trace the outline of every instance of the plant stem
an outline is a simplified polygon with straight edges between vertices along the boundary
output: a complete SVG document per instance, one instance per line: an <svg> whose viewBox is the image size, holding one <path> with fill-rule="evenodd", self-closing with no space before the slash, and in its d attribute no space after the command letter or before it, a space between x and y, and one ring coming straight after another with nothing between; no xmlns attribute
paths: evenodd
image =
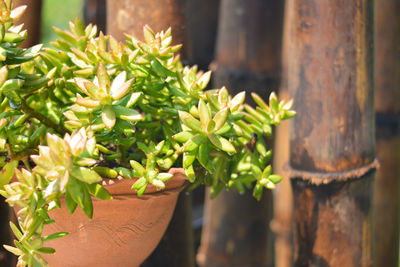
<svg viewBox="0 0 400 267"><path fill-rule="evenodd" d="M45 125L53 129L59 134L62 136L69 131L61 125L54 122L40 113L28 106L24 98L22 101L22 107L23 111L32 117L36 118L37 119Z"/></svg>

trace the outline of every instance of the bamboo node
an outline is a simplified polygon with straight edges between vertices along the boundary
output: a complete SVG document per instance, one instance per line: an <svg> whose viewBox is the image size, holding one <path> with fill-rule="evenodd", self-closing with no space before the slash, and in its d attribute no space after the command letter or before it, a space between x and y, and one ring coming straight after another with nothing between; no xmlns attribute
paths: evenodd
<svg viewBox="0 0 400 267"><path fill-rule="evenodd" d="M306 171L293 169L288 163L285 164L284 171L286 176L291 179L298 179L306 181L314 185L328 184L330 183L347 181L353 179L359 179L363 177L367 174L379 168L380 166L379 162L376 157L372 162L368 164L361 167L348 170L345 171L331 172Z"/></svg>

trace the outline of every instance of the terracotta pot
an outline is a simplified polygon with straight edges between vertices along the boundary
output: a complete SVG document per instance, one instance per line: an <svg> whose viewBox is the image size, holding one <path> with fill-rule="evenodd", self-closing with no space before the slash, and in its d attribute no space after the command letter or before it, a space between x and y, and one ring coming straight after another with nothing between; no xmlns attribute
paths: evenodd
<svg viewBox="0 0 400 267"><path fill-rule="evenodd" d="M135 267L140 265L151 253L160 241L171 219L179 192L184 189L186 178L181 169L171 169L170 173L174 174L173 178L167 182L165 190L157 191L154 186L149 185L144 195L139 198L131 188L135 180L125 179L104 187L113 195L114 199L109 201L104 201L93 199L93 206L94 210L93 219L88 219L84 213L78 207L73 215L69 214L62 200L62 208L52 211L49 216L57 222L45 227L43 235L64 231L69 232L68 236L52 241L46 242L45 245L56 249L56 253L52 255L44 255L50 266L61 266L65 267L86 266L106 267L114 266Z"/></svg>

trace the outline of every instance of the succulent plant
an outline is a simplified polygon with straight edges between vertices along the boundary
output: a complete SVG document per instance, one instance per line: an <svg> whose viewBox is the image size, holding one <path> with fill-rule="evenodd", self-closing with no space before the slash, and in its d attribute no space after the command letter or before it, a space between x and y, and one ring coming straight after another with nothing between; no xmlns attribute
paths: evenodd
<svg viewBox="0 0 400 267"><path fill-rule="evenodd" d="M48 212L60 206L60 198L64 197L68 209L72 214L78 205L89 218L93 215L92 196L105 200L113 198L101 184L102 177L115 178L137 179L132 188L140 197L150 183L162 190L172 175L167 172L171 167L182 167L193 188L201 184L213 187L210 195L215 196L223 188L236 188L241 192L252 187L254 196L259 200L265 188L272 189L283 178L273 173L269 163L272 153L264 141L272 135L272 125L279 125L280 121L293 117L292 102L279 102L275 93L270 95L268 105L257 94L251 94L258 107L253 108L245 104L245 92L230 96L226 88L206 90L212 73L199 71L195 67L182 66L177 53L181 46L172 46L171 29L155 34L148 26L144 27L145 42L127 34L125 43L116 41L113 37L98 33L96 26L90 25L86 27L78 19L70 23L70 32L54 28L60 39L51 43L53 48L45 48L41 45L26 49L17 47L26 37L21 26L14 26L13 22L23 13L24 7L12 8L11 0L2 0L0 4L0 167L0 194L4 196L9 204L19 206L18 216L19 228L11 223L11 227L16 237L15 247L4 246L19 257L18 266L33 266L34 259L46 265L41 253L53 253L54 249L44 246L45 241L64 236L64 232L42 237L43 226L53 222ZM10 182L14 175L17 181Z"/></svg>

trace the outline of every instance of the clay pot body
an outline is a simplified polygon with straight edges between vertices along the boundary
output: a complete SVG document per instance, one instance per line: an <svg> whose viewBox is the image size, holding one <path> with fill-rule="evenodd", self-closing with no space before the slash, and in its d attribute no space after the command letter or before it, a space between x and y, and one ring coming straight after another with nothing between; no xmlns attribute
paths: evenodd
<svg viewBox="0 0 400 267"><path fill-rule="evenodd" d="M50 217L57 222L45 227L43 235L64 231L69 232L68 236L52 241L46 242L46 246L56 248L56 253L52 255L44 255L50 266L70 267L85 266L107 267L112 266L138 267L151 253L160 241L172 216L179 192L183 190L186 179L181 169L171 169L170 173L174 174L173 178L166 183L166 189L157 192L155 188L149 185L144 195L139 198L131 188L135 180L123 179L112 185L105 186L113 196L114 200L104 201L93 199L93 206L94 210L93 219L89 219L79 208L71 215L62 201L62 208L50 212Z"/></svg>

